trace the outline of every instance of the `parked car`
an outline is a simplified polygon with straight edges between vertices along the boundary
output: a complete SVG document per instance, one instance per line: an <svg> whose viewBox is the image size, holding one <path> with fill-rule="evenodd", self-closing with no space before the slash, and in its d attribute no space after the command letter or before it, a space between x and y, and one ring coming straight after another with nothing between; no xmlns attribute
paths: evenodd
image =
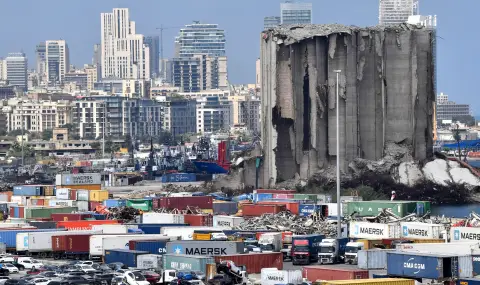
<svg viewBox="0 0 480 285"><path fill-rule="evenodd" d="M13 263L14 261L14 257L10 254L0 254L0 263L9 262L9 263Z"/></svg>
<svg viewBox="0 0 480 285"><path fill-rule="evenodd" d="M8 273L18 273L19 271L19 269L17 267L10 263L5 263L1 265L1 267L6 269L10 272Z"/></svg>
<svg viewBox="0 0 480 285"><path fill-rule="evenodd" d="M94 276L94 278L95 282L99 283L103 285L111 285L112 281L112 279L117 275L114 273L108 273L104 274L98 274Z"/></svg>
<svg viewBox="0 0 480 285"><path fill-rule="evenodd" d="M4 282L4 285L33 285L33 283L31 283L27 280L19 279L9 279Z"/></svg>
<svg viewBox="0 0 480 285"><path fill-rule="evenodd" d="M157 283L160 279L160 274L157 273L153 271L141 271L141 273L149 283L153 285L153 284Z"/></svg>
<svg viewBox="0 0 480 285"><path fill-rule="evenodd" d="M37 260L33 259L30 257L18 257L17 259L13 264L19 268L21 270L26 269L39 268L43 267L43 264Z"/></svg>
<svg viewBox="0 0 480 285"><path fill-rule="evenodd" d="M0 279L0 284L2 284L3 285L6 281L10 279L10 277L5 276L1 276Z"/></svg>
<svg viewBox="0 0 480 285"><path fill-rule="evenodd" d="M35 278L31 280L30 281L30 282L35 284L36 285L46 285L51 281L47 278Z"/></svg>
<svg viewBox="0 0 480 285"><path fill-rule="evenodd" d="M75 265L75 267L77 270L82 271L87 274L93 272L91 273L95 273L96 271L91 265L83 264L79 264Z"/></svg>

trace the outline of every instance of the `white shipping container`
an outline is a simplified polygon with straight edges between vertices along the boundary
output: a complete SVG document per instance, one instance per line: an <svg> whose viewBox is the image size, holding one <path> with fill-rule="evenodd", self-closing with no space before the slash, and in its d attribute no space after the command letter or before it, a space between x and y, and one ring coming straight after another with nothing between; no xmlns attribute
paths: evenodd
<svg viewBox="0 0 480 285"><path fill-rule="evenodd" d="M176 237L172 238L164 235L158 234L151 234L147 235L139 234L132 234L128 235L94 235L90 236L90 256L103 256L105 251L109 249L129 249L129 240L161 239L165 238L166 241L178 239Z"/></svg>
<svg viewBox="0 0 480 285"><path fill-rule="evenodd" d="M17 246L23 242L23 247L21 246L20 248L27 248L22 251L28 250L30 252L48 252L52 251L52 236L71 235L94 234L101 234L101 231L95 231L90 230L86 231L63 231L41 232L28 232L28 240L24 237L20 241L17 233L16 242ZM18 252L22 250L17 249ZM23 236L21 234L20 238Z"/></svg>
<svg viewBox="0 0 480 285"><path fill-rule="evenodd" d="M400 224L384 224L364 222L351 222L349 230L349 237L352 238L378 239L391 238L400 238L401 235L400 230Z"/></svg>
<svg viewBox="0 0 480 285"><path fill-rule="evenodd" d="M438 224L431 224L416 222L403 222L399 225L401 225L402 233L402 238L421 239L439 239L443 236L442 233L445 229L444 225Z"/></svg>
<svg viewBox="0 0 480 285"><path fill-rule="evenodd" d="M28 250L28 232L21 232L16 234L16 251L19 252L24 252Z"/></svg>
<svg viewBox="0 0 480 285"><path fill-rule="evenodd" d="M138 226L131 225L111 224L106 224L102 225L92 225L92 230L102 231L104 235L105 234L127 234L129 229L133 229L137 228L138 230Z"/></svg>
<svg viewBox="0 0 480 285"><path fill-rule="evenodd" d="M328 216L330 217L334 217L338 216L337 204L335 203L327 203ZM343 217L343 208L341 203L341 210L340 208L341 213L341 217Z"/></svg>
<svg viewBox="0 0 480 285"><path fill-rule="evenodd" d="M390 250L386 249L371 249L369 250L361 250L357 252L358 260L358 268L367 270L380 269L386 269L387 263L387 252L391 251L395 251L394 249Z"/></svg>
<svg viewBox="0 0 480 285"><path fill-rule="evenodd" d="M89 201L89 196L90 192L87 190L77 190L77 201Z"/></svg>
<svg viewBox="0 0 480 285"><path fill-rule="evenodd" d="M48 205L51 207L61 206L68 207L77 207L77 201L71 200L61 200L53 199L55 200L50 200L48 201Z"/></svg>
<svg viewBox="0 0 480 285"><path fill-rule="evenodd" d="M459 278L471 278L475 276L476 275L473 271L473 258L470 254L465 256L458 256L458 270Z"/></svg>
<svg viewBox="0 0 480 285"><path fill-rule="evenodd" d="M148 254L137 255L137 268L140 269L161 269L162 267L163 262L162 255Z"/></svg>
<svg viewBox="0 0 480 285"><path fill-rule="evenodd" d="M159 213L151 212L147 212L142 215L142 223L160 223L183 224L184 222L184 216L182 215L177 214Z"/></svg>
<svg viewBox="0 0 480 285"><path fill-rule="evenodd" d="M70 198L70 189L68 188L57 188L56 191L56 198L58 199L65 200L69 200Z"/></svg>
<svg viewBox="0 0 480 285"><path fill-rule="evenodd" d="M11 198L11 202L16 203L19 205L27 205L27 197L25 196L12 196Z"/></svg>
<svg viewBox="0 0 480 285"><path fill-rule="evenodd" d="M160 229L160 233L166 236L172 236L180 237L181 240L193 240L193 234L195 230L206 230L206 231L210 230L215 231L215 230L219 230L218 228L210 227L163 227Z"/></svg>
<svg viewBox="0 0 480 285"><path fill-rule="evenodd" d="M276 268L261 268L261 284L264 285L288 284L298 284L302 283L302 270L279 270Z"/></svg>
<svg viewBox="0 0 480 285"><path fill-rule="evenodd" d="M79 212L85 212L89 211L89 202L87 201L77 201L77 207Z"/></svg>
<svg viewBox="0 0 480 285"><path fill-rule="evenodd" d="M2 193L0 195L0 201L3 202L9 202L9 198L8 194Z"/></svg>
<svg viewBox="0 0 480 285"><path fill-rule="evenodd" d="M243 222L244 222L244 218L242 217L238 217L222 215L216 215L214 216L213 217L213 226L219 228L226 229L230 229L239 225Z"/></svg>
<svg viewBox="0 0 480 285"><path fill-rule="evenodd" d="M455 242L469 242L480 241L480 228L466 227L452 227L450 230L450 240L452 243Z"/></svg>
<svg viewBox="0 0 480 285"><path fill-rule="evenodd" d="M398 244L396 247L397 251L408 252L415 252L437 254L442 254L465 255L469 255L480 252L479 248L480 244L479 242L461 242L457 243L422 243L402 244Z"/></svg>

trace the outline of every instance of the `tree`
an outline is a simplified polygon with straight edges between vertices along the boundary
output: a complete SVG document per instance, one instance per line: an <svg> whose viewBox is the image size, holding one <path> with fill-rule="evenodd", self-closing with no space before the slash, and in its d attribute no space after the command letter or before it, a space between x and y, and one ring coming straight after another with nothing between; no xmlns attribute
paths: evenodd
<svg viewBox="0 0 480 285"><path fill-rule="evenodd" d="M457 123L456 128L453 133L454 140L457 142L458 152L458 158L461 162L461 150L460 146L461 138L459 129L459 125Z"/></svg>
<svg viewBox="0 0 480 285"><path fill-rule="evenodd" d="M23 132L24 135L25 134L29 134L29 132L25 130L20 129L16 129L11 131L8 133L8 136L21 136Z"/></svg>
<svg viewBox="0 0 480 285"><path fill-rule="evenodd" d="M53 130L51 129L47 129L43 131L41 135L42 140L48 141L53 138Z"/></svg>
<svg viewBox="0 0 480 285"><path fill-rule="evenodd" d="M20 158L22 157L22 147L21 143L16 142L12 144L9 151L9 156ZM29 146L25 144L24 143L23 149L23 153L24 157L32 157L35 155L35 151Z"/></svg>
<svg viewBox="0 0 480 285"><path fill-rule="evenodd" d="M169 146L174 144L174 139L171 133L167 131L162 131L159 136L159 144L166 145L168 145Z"/></svg>
<svg viewBox="0 0 480 285"><path fill-rule="evenodd" d="M78 135L77 128L72 124L66 124L60 127L68 129L69 138L73 140L79 140L80 138L79 133Z"/></svg>
<svg viewBox="0 0 480 285"><path fill-rule="evenodd" d="M107 140L105 143L105 153L112 153L112 154L119 151L121 146L115 143L110 140Z"/></svg>

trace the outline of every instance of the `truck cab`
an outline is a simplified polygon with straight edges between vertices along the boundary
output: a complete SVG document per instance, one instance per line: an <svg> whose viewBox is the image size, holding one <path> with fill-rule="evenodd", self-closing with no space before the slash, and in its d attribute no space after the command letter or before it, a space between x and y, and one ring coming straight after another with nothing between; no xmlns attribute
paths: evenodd
<svg viewBox="0 0 480 285"><path fill-rule="evenodd" d="M318 253L321 241L324 237L323 235L315 234L310 235L305 235L293 236L292 241L292 254L291 252L292 260L293 265L305 264L307 265L313 262L318 262Z"/></svg>
<svg viewBox="0 0 480 285"><path fill-rule="evenodd" d="M333 264L342 262L344 258L346 245L349 239L346 238L334 238L330 239L323 239L320 244L319 259L320 264Z"/></svg>
<svg viewBox="0 0 480 285"><path fill-rule="evenodd" d="M158 280L157 284L171 284L169 283L176 279L177 279L177 271L175 270L162 270L159 281Z"/></svg>
<svg viewBox="0 0 480 285"><path fill-rule="evenodd" d="M358 264L358 252L359 250L363 250L365 247L365 243L363 242L349 242L346 244L345 253L345 263L354 264Z"/></svg>
<svg viewBox="0 0 480 285"><path fill-rule="evenodd" d="M260 248L262 252L279 252L282 248L282 234L280 233L263 233L260 237L258 243Z"/></svg>

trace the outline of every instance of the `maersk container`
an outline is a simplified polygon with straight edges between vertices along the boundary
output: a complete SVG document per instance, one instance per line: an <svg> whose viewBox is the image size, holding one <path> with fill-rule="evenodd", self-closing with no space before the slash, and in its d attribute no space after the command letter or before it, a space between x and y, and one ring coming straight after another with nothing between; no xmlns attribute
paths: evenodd
<svg viewBox="0 0 480 285"><path fill-rule="evenodd" d="M125 207L126 205L126 200L122 199L108 199L104 201L103 200L103 205L107 207Z"/></svg>
<svg viewBox="0 0 480 285"><path fill-rule="evenodd" d="M391 276L395 276L417 278L437 279L452 278L457 278L459 273L458 262L458 257L451 255L432 254L424 253L409 253L394 251L387 253L387 274Z"/></svg>
<svg viewBox="0 0 480 285"><path fill-rule="evenodd" d="M154 269L161 270L163 267L163 257L162 255L154 254L142 254L137 257L137 268L140 269Z"/></svg>
<svg viewBox="0 0 480 285"><path fill-rule="evenodd" d="M200 256L189 255L181 254L164 254L163 257L163 266L165 270L185 270L206 272L206 268L207 264L215 263L214 257Z"/></svg>
<svg viewBox="0 0 480 285"><path fill-rule="evenodd" d="M17 244L16 238L17 234L22 233L35 232L39 233L40 232L44 232L49 231L47 232L56 231L65 231L65 229L20 229L18 230L0 230L0 241L6 244L7 248L12 249L16 249L16 242Z"/></svg>
<svg viewBox="0 0 480 285"><path fill-rule="evenodd" d="M455 242L478 241L476 242L480 241L480 228L470 227L451 227L450 232L450 239L452 243Z"/></svg>
<svg viewBox="0 0 480 285"><path fill-rule="evenodd" d="M222 202L218 202L214 201L212 205L213 205L213 212L214 214L223 215L232 215L237 213L238 211L238 203L236 202L227 202L229 201Z"/></svg>
<svg viewBox="0 0 480 285"><path fill-rule="evenodd" d="M167 253L177 254L198 255L206 255L210 256L227 255L240 253L244 253L244 242L226 241L173 241L168 243L167 244Z"/></svg>
<svg viewBox="0 0 480 285"><path fill-rule="evenodd" d="M225 228L229 229L234 228L238 226L243 222L244 222L244 218L242 217L227 216L215 215L217 216L213 216L213 227L220 228Z"/></svg>
<svg viewBox="0 0 480 285"><path fill-rule="evenodd" d="M386 269L387 263L387 252L391 251L393 250L381 249L371 249L367 250L361 250L357 252L358 260L358 268L363 269L369 270L380 269Z"/></svg>
<svg viewBox="0 0 480 285"><path fill-rule="evenodd" d="M401 237L409 239L439 239L442 237L442 233L445 229L445 226L441 224L431 224L416 222L403 222L400 224L402 231Z"/></svg>
<svg viewBox="0 0 480 285"><path fill-rule="evenodd" d="M153 208L153 203L151 199L129 199L125 202L128 207L132 207L139 210L146 211L151 211Z"/></svg>
<svg viewBox="0 0 480 285"><path fill-rule="evenodd" d="M400 238L401 234L400 225L398 224L386 224L363 222L351 222L349 228L349 238L373 239L371 240L377 239Z"/></svg>
<svg viewBox="0 0 480 285"><path fill-rule="evenodd" d="M44 195L43 188L42 186L36 185L22 185L20 186L14 186L13 189L13 196L42 196Z"/></svg>
<svg viewBox="0 0 480 285"><path fill-rule="evenodd" d="M71 200L63 200L51 199L48 201L48 205L51 207L77 207L77 201Z"/></svg>
<svg viewBox="0 0 480 285"><path fill-rule="evenodd" d="M144 251L133 250L125 249L111 249L109 250L105 250L104 263L108 264L116 262L120 262L129 267L133 267L136 268L137 266L137 257L144 254L148 254L148 252Z"/></svg>
<svg viewBox="0 0 480 285"><path fill-rule="evenodd" d="M149 224L158 223L163 223L180 224L184 224L184 215L177 214L161 213L149 212L147 213L143 213L141 217L141 222L146 224L151 223Z"/></svg>
<svg viewBox="0 0 480 285"><path fill-rule="evenodd" d="M86 185L101 184L101 174L99 173L84 173L80 174L57 174L56 177L56 185L66 186L77 185Z"/></svg>
<svg viewBox="0 0 480 285"><path fill-rule="evenodd" d="M131 240L129 243L129 249L131 250L146 251L151 254L162 255L166 253L166 249L167 243L165 240Z"/></svg>
<svg viewBox="0 0 480 285"><path fill-rule="evenodd" d="M389 209L395 214L400 217L403 217L407 215L412 213L416 213L417 205L417 201L354 201L350 202L347 202L347 215L350 215L356 212L358 216L376 216L381 213L383 209Z"/></svg>
<svg viewBox="0 0 480 285"><path fill-rule="evenodd" d="M263 268L261 271L261 284L264 285L288 284L302 284L302 270L279 270L276 268Z"/></svg>

